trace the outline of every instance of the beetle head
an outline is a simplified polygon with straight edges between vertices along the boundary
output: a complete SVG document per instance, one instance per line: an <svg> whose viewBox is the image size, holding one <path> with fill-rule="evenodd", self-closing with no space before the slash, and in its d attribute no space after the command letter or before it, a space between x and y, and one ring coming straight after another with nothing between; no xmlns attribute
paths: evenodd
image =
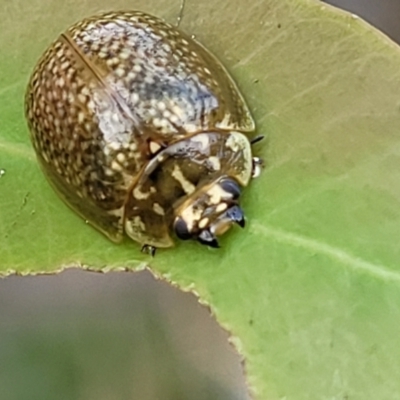
<svg viewBox="0 0 400 400"><path fill-rule="evenodd" d="M174 224L174 231L179 238L184 240L195 239L201 243L213 247L220 247L216 238L224 233L235 223L242 227L245 225L244 214L238 204L240 193L240 188L237 182L233 179L225 176L211 183L202 186L186 199L176 210Z"/></svg>

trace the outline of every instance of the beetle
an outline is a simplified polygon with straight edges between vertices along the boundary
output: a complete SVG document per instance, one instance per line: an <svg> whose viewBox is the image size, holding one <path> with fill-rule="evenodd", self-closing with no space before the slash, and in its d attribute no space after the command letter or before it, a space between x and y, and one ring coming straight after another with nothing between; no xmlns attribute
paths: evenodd
<svg viewBox="0 0 400 400"><path fill-rule="evenodd" d="M173 246L172 233L182 240L193 239L212 247L219 247L217 239L235 223L243 227L245 223L244 215L239 203L241 188L247 186L252 177L259 174L261 160L253 155L249 135L255 131L255 124L248 108L234 81L217 58L198 42L159 18L137 11L104 13L80 21L61 34L42 56L32 74L26 93L26 115L33 145L42 169L55 190L70 207L114 242L120 242L125 234L154 254L155 249Z"/></svg>

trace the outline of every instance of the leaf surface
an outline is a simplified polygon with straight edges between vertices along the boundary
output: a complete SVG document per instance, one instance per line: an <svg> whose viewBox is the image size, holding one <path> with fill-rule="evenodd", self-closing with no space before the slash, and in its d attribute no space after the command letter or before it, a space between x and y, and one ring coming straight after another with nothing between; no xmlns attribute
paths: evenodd
<svg viewBox="0 0 400 400"><path fill-rule="evenodd" d="M0 205L1 271L24 273L51 272L67 265L80 264L103 270L122 267L140 268L146 265L183 288L195 290L205 302L209 303L219 322L232 332L236 345L245 357L249 381L258 399L394 399L399 397L400 349L398 345L400 309L400 228L400 50L394 43L359 19L314 1L300 0L257 0L249 4L236 0L186 2L180 29L195 36L221 59L237 81L255 117L259 133L268 138L256 146L258 155L265 160L266 168L244 193L243 204L248 220L246 231L235 230L224 237L220 251L209 250L194 243L178 243L175 249L160 251L154 260L140 253L138 246L127 240L121 245L114 245L72 213L55 195L40 171L30 144L23 113L23 97L29 74L41 52L64 29L80 18L111 7L107 1L93 1L60 3L54 0L24 2L20 0L0 4L2 55L0 62ZM133 6L175 23L180 7L179 2L137 0ZM126 2L114 1L113 9L126 9Z"/></svg>

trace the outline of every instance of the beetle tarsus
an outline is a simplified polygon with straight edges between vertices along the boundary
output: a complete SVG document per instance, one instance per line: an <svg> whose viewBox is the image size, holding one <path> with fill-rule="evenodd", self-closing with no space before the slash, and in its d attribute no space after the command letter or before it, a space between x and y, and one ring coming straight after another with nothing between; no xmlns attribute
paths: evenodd
<svg viewBox="0 0 400 400"><path fill-rule="evenodd" d="M202 230L198 237L198 241L202 244L206 245L213 248L218 248L220 247L218 242L214 235L208 230Z"/></svg>
<svg viewBox="0 0 400 400"><path fill-rule="evenodd" d="M141 249L141 252L152 256L153 258L155 255L156 251L156 247L152 246L153 245L144 244Z"/></svg>

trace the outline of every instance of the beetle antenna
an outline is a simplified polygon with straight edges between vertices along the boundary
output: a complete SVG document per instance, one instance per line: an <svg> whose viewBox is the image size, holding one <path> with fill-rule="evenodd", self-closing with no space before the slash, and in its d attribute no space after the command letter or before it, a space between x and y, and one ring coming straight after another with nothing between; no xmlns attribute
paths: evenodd
<svg viewBox="0 0 400 400"><path fill-rule="evenodd" d="M257 143L265 138L265 136L263 135L259 135L255 137L250 141L251 145L255 145L253 144Z"/></svg>

